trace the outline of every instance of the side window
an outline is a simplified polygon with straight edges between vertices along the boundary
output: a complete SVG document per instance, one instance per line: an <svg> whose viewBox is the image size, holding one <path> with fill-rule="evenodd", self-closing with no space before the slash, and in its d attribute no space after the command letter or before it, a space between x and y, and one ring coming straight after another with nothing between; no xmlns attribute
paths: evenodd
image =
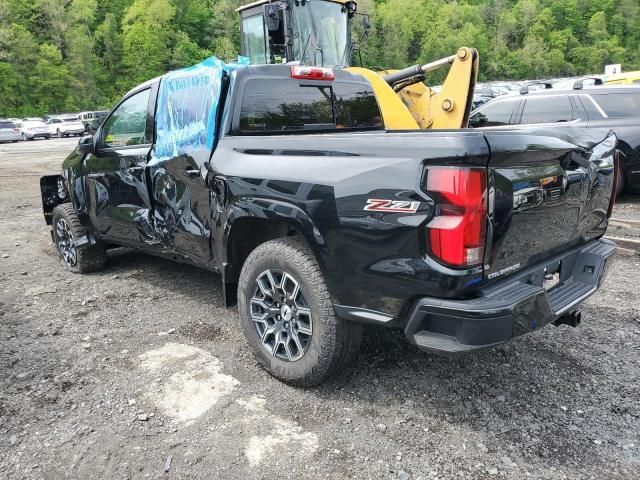
<svg viewBox="0 0 640 480"><path fill-rule="evenodd" d="M518 102L510 101L498 101L489 103L483 108L472 116L469 122L469 126L475 128L481 127L509 125L512 113Z"/></svg>
<svg viewBox="0 0 640 480"><path fill-rule="evenodd" d="M524 107L522 117L519 124L538 124L549 123L568 122L574 119L574 109L568 96L552 96L543 98L527 98Z"/></svg>
<svg viewBox="0 0 640 480"><path fill-rule="evenodd" d="M148 104L151 90L147 89L134 95L123 102L117 108L105 122L102 133L102 147L117 147L138 145L146 143L145 136Z"/></svg>
<svg viewBox="0 0 640 480"><path fill-rule="evenodd" d="M260 15L244 18L242 25L242 39L245 53L250 59L252 64L267 64L265 37L265 29L262 16Z"/></svg>
<svg viewBox="0 0 640 480"><path fill-rule="evenodd" d="M591 94L592 98L597 102L607 115L610 118L636 118L640 116L640 93L603 93L601 94Z"/></svg>

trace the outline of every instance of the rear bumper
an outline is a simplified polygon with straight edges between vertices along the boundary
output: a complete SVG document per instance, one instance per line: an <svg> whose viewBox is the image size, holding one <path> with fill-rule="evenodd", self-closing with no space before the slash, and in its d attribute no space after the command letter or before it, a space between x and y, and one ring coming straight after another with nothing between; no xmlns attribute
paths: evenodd
<svg viewBox="0 0 640 480"><path fill-rule="evenodd" d="M609 260L615 251L615 244L603 239L592 242L518 273L499 283L481 291L479 297L467 300L450 300L431 298L421 298L411 310L405 329L405 333L409 341L425 351L449 354L463 353L492 347L545 326L576 310L578 306L598 289L607 271ZM555 271L560 264L560 284L547 292L542 286L546 271Z"/></svg>

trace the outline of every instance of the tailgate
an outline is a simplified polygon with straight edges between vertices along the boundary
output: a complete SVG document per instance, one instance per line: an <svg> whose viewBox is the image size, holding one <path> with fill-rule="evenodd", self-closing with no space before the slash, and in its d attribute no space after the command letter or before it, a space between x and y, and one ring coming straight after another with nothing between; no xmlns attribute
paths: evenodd
<svg viewBox="0 0 640 480"><path fill-rule="evenodd" d="M566 127L556 129L488 131L484 132L491 151L489 166L489 223L485 261L485 275L490 279L506 276L534 263L603 235L607 227L607 215L614 184L614 151L617 140L614 134L604 130L589 130Z"/></svg>

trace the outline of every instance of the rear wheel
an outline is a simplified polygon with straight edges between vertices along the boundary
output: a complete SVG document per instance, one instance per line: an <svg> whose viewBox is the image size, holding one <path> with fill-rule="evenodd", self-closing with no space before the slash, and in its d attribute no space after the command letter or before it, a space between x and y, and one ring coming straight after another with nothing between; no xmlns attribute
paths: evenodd
<svg viewBox="0 0 640 480"><path fill-rule="evenodd" d="M256 248L248 257L241 272L238 290L238 304L241 324L249 345L260 364L274 376L289 384L307 387L318 385L347 366L358 351L362 336L362 326L338 319L334 314L333 304L320 269L313 253L303 241L291 237L267 242Z"/></svg>
<svg viewBox="0 0 640 480"><path fill-rule="evenodd" d="M63 136L62 132L58 129L56 133L58 138L60 139L64 137Z"/></svg>
<svg viewBox="0 0 640 480"><path fill-rule="evenodd" d="M86 243L78 247L77 242L86 236L86 230L82 225L71 203L57 206L54 210L52 223L53 229L53 240L59 256L65 268L78 273L89 273L101 270L106 266L107 260L106 251L103 244L99 242L92 245Z"/></svg>

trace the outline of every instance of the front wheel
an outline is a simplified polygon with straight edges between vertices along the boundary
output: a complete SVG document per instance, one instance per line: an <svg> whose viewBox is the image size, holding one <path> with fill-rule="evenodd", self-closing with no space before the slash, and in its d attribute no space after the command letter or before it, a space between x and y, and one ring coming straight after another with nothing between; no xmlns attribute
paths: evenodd
<svg viewBox="0 0 640 480"><path fill-rule="evenodd" d="M318 385L347 366L358 351L362 336L362 326L338 319L335 315L333 304L321 271L313 253L303 240L293 237L268 241L256 248L248 257L242 269L238 289L238 303L240 319L244 333L250 347L260 364L274 376L289 384L305 387Z"/></svg>
<svg viewBox="0 0 640 480"><path fill-rule="evenodd" d="M89 273L101 270L106 266L107 261L106 250L101 243L90 244L82 242L87 234L78 217L71 203L59 205L54 209L52 222L53 232L53 240L59 256L65 268L77 273ZM78 245L79 241L83 244Z"/></svg>
<svg viewBox="0 0 640 480"><path fill-rule="evenodd" d="M58 129L56 133L58 138L60 139L63 138L63 133Z"/></svg>

